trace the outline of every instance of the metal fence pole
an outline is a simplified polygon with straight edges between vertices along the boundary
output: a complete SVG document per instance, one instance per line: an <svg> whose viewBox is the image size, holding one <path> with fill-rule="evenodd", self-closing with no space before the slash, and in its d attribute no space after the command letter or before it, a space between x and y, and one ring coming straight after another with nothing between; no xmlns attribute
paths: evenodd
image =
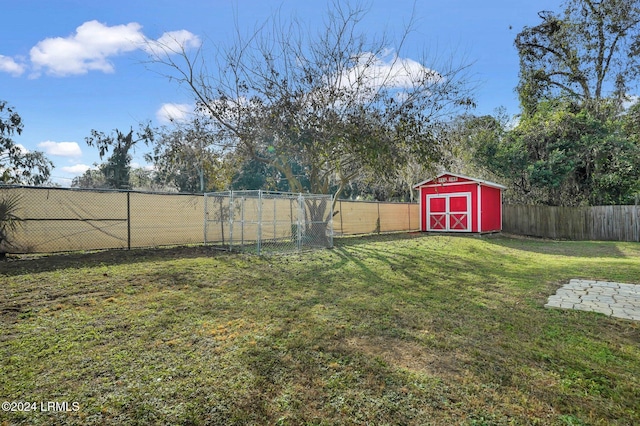
<svg viewBox="0 0 640 426"><path fill-rule="evenodd" d="M204 227L203 231L204 245L207 245L207 239L208 213L208 205L207 201L208 197L206 193L204 195Z"/></svg>
<svg viewBox="0 0 640 426"><path fill-rule="evenodd" d="M229 230L230 228L229 234L230 232L229 239L229 247L230 247L229 251L232 251L233 241L234 209L234 204L233 191L230 191L229 204L229 209L228 213L229 219Z"/></svg>
<svg viewBox="0 0 640 426"><path fill-rule="evenodd" d="M333 248L333 213L334 197L330 197L329 212L329 247L327 248Z"/></svg>
<svg viewBox="0 0 640 426"><path fill-rule="evenodd" d="M339 207L340 217L340 229L341 235L344 235L343 221L342 204L342 200L339 201L340 205Z"/></svg>
<svg viewBox="0 0 640 426"><path fill-rule="evenodd" d="M258 190L258 224L257 247L257 254L259 255L261 254L262 226L262 190Z"/></svg>
<svg viewBox="0 0 640 426"><path fill-rule="evenodd" d="M304 199L301 192L298 197L298 201L297 234L296 238L298 254L302 251L302 228L303 224L302 221L304 217Z"/></svg>
<svg viewBox="0 0 640 426"><path fill-rule="evenodd" d="M244 208L245 200L244 195L241 199L241 250L244 251L244 235L245 221Z"/></svg>
<svg viewBox="0 0 640 426"><path fill-rule="evenodd" d="M127 191L126 196L127 194L127 245L127 249L131 251L131 224L130 203L130 191Z"/></svg>

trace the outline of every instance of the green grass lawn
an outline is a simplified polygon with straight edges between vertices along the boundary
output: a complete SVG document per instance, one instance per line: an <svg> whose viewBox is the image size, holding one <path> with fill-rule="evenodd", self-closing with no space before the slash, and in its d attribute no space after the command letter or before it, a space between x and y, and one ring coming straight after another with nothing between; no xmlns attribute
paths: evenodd
<svg viewBox="0 0 640 426"><path fill-rule="evenodd" d="M374 237L337 239L335 249L292 255L264 257L214 252L201 247L72 254L11 261L0 264L0 401L38 402L37 412L0 412L0 424L294 424L431 424L507 425L518 424L569 425L640 424L640 323L607 317L597 313L544 309L545 300L572 277L640 283L640 243L534 241L521 239L435 236L400 234ZM40 402L69 402L70 412L41 411Z"/></svg>

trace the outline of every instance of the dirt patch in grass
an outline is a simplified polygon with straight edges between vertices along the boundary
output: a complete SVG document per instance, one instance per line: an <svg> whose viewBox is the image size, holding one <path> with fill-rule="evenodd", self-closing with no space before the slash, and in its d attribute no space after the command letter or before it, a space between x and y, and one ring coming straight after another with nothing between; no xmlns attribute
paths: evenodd
<svg viewBox="0 0 640 426"><path fill-rule="evenodd" d="M192 258L207 256L216 256L226 252L206 246L173 246L171 247L145 248L126 250L104 250L89 252L72 252L32 255L11 255L4 260L0 262L0 274L11 275L52 271L61 269L98 266L105 265L118 265L137 262Z"/></svg>
<svg viewBox="0 0 640 426"><path fill-rule="evenodd" d="M362 353L370 357L378 358L394 368L454 380L459 380L463 376L464 366L469 361L465 359L465 354L454 351L448 352L437 352L420 343L401 339L377 336L369 338L363 337L353 337L347 338L339 344L348 350Z"/></svg>

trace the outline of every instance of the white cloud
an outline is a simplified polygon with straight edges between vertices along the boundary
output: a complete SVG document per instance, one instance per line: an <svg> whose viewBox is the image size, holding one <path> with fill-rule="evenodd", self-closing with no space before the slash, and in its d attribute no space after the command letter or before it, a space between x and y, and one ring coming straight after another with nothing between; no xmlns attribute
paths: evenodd
<svg viewBox="0 0 640 426"><path fill-rule="evenodd" d="M409 89L421 84L434 84L442 81L444 76L412 59L406 58L400 58L396 55L388 52L383 56L365 52L354 58L355 65L339 76L339 87L362 91L363 89L372 90L382 87L393 89Z"/></svg>
<svg viewBox="0 0 640 426"><path fill-rule="evenodd" d="M167 124L173 122L184 122L188 120L194 108L192 105L186 104L164 103L156 113L157 119L162 123Z"/></svg>
<svg viewBox="0 0 640 426"><path fill-rule="evenodd" d="M131 168L134 169L138 168L142 168L145 170L149 171L153 171L155 170L155 166L152 164L142 164L138 162L132 162L131 164Z"/></svg>
<svg viewBox="0 0 640 426"><path fill-rule="evenodd" d="M45 141L38 144L38 147L44 150L47 154L56 156L73 157L78 157L82 155L81 150L79 146L76 142L63 142Z"/></svg>
<svg viewBox="0 0 640 426"><path fill-rule="evenodd" d="M22 145L18 143L14 145L20 150L22 154L26 154L30 152L27 148Z"/></svg>
<svg viewBox="0 0 640 426"><path fill-rule="evenodd" d="M13 58L1 55L0 56L0 72L6 72L14 76L18 76L22 74L25 70L25 66L16 62Z"/></svg>
<svg viewBox="0 0 640 426"><path fill-rule="evenodd" d="M39 42L30 51L31 60L36 70L43 69L50 74L58 76L63 76L85 74L89 71L96 70L108 73L114 71L113 65L108 61L109 57L136 50L145 38L141 31L141 24L133 23L109 27L97 21L93 20L84 23L77 28L75 34L65 38L60 37L48 38Z"/></svg>
<svg viewBox="0 0 640 426"><path fill-rule="evenodd" d="M636 95L630 94L625 94L623 103L622 107L626 110L630 108L636 104L640 99L640 97Z"/></svg>
<svg viewBox="0 0 640 426"><path fill-rule="evenodd" d="M134 22L123 25L108 26L95 20L84 23L76 28L75 33L67 37L56 37L44 39L36 44L30 51L30 57L34 70L33 76L37 77L43 71L50 75L59 76L81 75L93 71L100 71L106 73L112 73L116 69L109 59L119 55L141 49L150 53L156 45L176 49L183 45L185 49L200 46L200 39L189 31L181 30L164 33L158 40L150 40L143 34L141 25Z"/></svg>
<svg viewBox="0 0 640 426"><path fill-rule="evenodd" d="M158 39L154 41L148 40L143 49L149 54L157 57L169 53L181 53L183 49L187 50L191 48L198 48L201 44L201 39L197 36L190 32L185 30L181 30L175 31L166 32Z"/></svg>
<svg viewBox="0 0 640 426"><path fill-rule="evenodd" d="M83 164L77 164L77 165L61 167L61 170L67 173L73 174L76 175L80 175L82 174L91 168L90 166Z"/></svg>

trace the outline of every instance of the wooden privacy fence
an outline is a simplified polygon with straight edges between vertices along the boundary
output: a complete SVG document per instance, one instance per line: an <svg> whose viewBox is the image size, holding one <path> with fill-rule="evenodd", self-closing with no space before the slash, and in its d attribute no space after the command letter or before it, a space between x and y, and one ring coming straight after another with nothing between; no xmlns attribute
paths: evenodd
<svg viewBox="0 0 640 426"><path fill-rule="evenodd" d="M0 187L0 200L9 197L19 197L19 208L16 214L23 220L13 236L13 246L0 248L13 253L43 253L64 251L145 247L203 243L205 226L204 213L204 196L200 194L174 194L131 191L99 190L13 186ZM417 204L405 203L381 203L338 200L333 218L333 228L336 235L349 235L382 232L417 230L419 226L419 210Z"/></svg>
<svg viewBox="0 0 640 426"><path fill-rule="evenodd" d="M604 206L582 207L563 207L532 205L503 205L503 231L515 234L556 239L585 240L634 241L640 241L640 206Z"/></svg>

